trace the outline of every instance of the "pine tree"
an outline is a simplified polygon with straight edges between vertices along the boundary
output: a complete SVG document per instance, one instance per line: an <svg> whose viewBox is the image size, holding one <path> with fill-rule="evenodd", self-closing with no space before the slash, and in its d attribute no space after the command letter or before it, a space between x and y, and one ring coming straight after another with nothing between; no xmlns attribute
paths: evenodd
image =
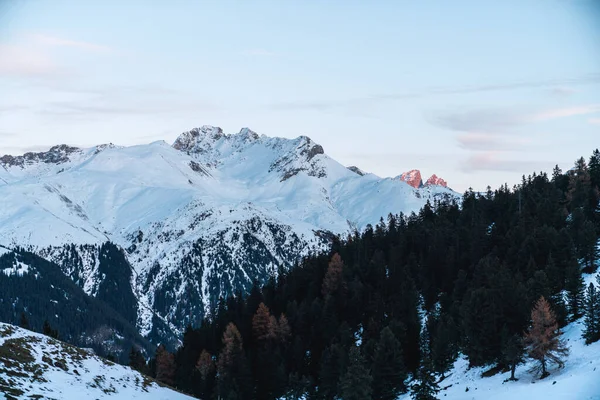
<svg viewBox="0 0 600 400"><path fill-rule="evenodd" d="M431 358L430 343L430 334L426 324L422 331L420 340L421 356L421 361L420 366L415 377L415 382L411 387L411 398L415 400L437 400L436 394L440 392L433 370L433 366Z"/></svg>
<svg viewBox="0 0 600 400"><path fill-rule="evenodd" d="M29 322L25 313L26 312L22 312L21 314L19 326L24 329L25 329L29 330L30 328Z"/></svg>
<svg viewBox="0 0 600 400"><path fill-rule="evenodd" d="M156 379L161 382L167 385L172 386L174 385L175 369L175 359L173 354L167 351L165 347L161 343L158 347L156 351Z"/></svg>
<svg viewBox="0 0 600 400"><path fill-rule="evenodd" d="M547 365L550 362L554 363L561 367L564 365L563 358L567 356L569 352L564 342L560 337L561 333L559 329L553 312L549 304L542 296L532 310L531 315L532 324L530 330L526 334L524 339L527 351L529 357L539 362L539 364L533 367L532 371L541 372L541 378L548 376Z"/></svg>
<svg viewBox="0 0 600 400"><path fill-rule="evenodd" d="M574 321L578 319L582 316L582 312L584 292L584 283L581 270L576 260L572 258L567 265L565 287L567 294L567 300L569 311L571 314L571 320Z"/></svg>
<svg viewBox="0 0 600 400"><path fill-rule="evenodd" d="M146 374L146 361L141 352L132 345L129 355L129 366L133 369L141 373Z"/></svg>
<svg viewBox="0 0 600 400"><path fill-rule="evenodd" d="M518 334L510 334L505 328L502 333L502 362L510 368L511 374L509 380L516 381L515 373L517 365L524 361L524 354L525 350L523 346L523 340Z"/></svg>
<svg viewBox="0 0 600 400"><path fill-rule="evenodd" d="M585 327L583 335L587 344L600 340L600 297L594 285L591 281L587 290L584 307L584 323Z"/></svg>
<svg viewBox="0 0 600 400"><path fill-rule="evenodd" d="M379 341L376 346L373 361L372 371L373 379L373 397L382 400L392 400L397 398L399 394L405 392L406 388L404 382L406 378L406 373L403 361L402 350L400 344L389 327L385 327L381 332Z"/></svg>
<svg viewBox="0 0 600 400"><path fill-rule="evenodd" d="M365 364L365 360L358 347L354 346L350 349L349 356L349 364L346 372L342 377L339 386L342 400L370 400L372 397L372 391L371 387L372 379L370 373Z"/></svg>
<svg viewBox="0 0 600 400"><path fill-rule="evenodd" d="M51 337L55 339L58 339L59 337L58 331L52 328L48 321L49 320L45 320L43 325L42 332L45 335Z"/></svg>

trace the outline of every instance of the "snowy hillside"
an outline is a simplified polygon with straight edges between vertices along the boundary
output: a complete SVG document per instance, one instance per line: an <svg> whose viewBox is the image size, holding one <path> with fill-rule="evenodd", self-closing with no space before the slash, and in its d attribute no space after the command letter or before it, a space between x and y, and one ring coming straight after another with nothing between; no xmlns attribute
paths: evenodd
<svg viewBox="0 0 600 400"><path fill-rule="evenodd" d="M88 399L129 399L162 400L190 399L192 398L160 386L148 378L131 369L94 356L86 351L38 334L9 325L0 323L0 399L30 399L35 398L73 400Z"/></svg>
<svg viewBox="0 0 600 400"><path fill-rule="evenodd" d="M600 341L587 345L582 337L583 325L583 318L570 324L563 329L563 338L569 348L570 354L566 360L564 368L559 369L555 367L549 370L550 375L542 380L536 375L529 371L533 364L532 360L518 367L515 376L519 381L509 381L510 372L500 373L490 377L482 377L483 373L490 368L468 368L468 360L464 357L459 358L455 363L453 368L439 385L442 390L438 395L439 399L456 400L501 400L510 398L516 400L600 400ZM595 282L595 277L588 274L586 278L585 287L591 282ZM410 400L410 395L401 396L401 400Z"/></svg>
<svg viewBox="0 0 600 400"><path fill-rule="evenodd" d="M264 281L280 267L290 267L308 253L325 248L332 234L343 235L376 223L390 213L417 211L429 200L458 197L454 191L437 185L414 188L399 180L383 178L349 169L327 156L321 146L304 136L292 140L260 136L246 128L233 135L224 134L220 128L204 126L182 134L172 146L162 141L133 147L106 145L85 149L57 145L45 153L31 153L18 157L0 156L0 244L10 248L22 246L56 263L89 294L94 295L109 273L100 270L99 253L102 243L111 242L122 248L131 268L131 288L139 303L137 325L144 335L161 337L155 330L157 320L166 322L179 331L190 322L195 323L223 296L249 288L254 280Z"/></svg>

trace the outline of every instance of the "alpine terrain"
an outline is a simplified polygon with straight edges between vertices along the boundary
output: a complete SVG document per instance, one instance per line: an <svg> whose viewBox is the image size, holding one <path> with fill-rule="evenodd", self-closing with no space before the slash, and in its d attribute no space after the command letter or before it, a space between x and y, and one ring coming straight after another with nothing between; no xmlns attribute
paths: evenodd
<svg viewBox="0 0 600 400"><path fill-rule="evenodd" d="M46 152L0 157L0 244L3 248L41 257L54 264L82 290L115 310L151 341L178 338L188 324L196 325L217 306L219 298L249 290L254 281L262 283L272 276L297 264L304 256L327 248L335 235L344 236L378 222L391 213L412 213L426 204L459 197L436 175L425 183L405 182L396 178L382 178L353 167L347 168L325 154L324 149L306 136L290 139L262 136L246 128L235 134L225 134L219 127L203 126L180 135L172 146L161 140L144 146L121 147L111 144L82 149L63 145L54 146ZM3 271L14 278L28 274L27 269L19 269L19 256L9 256L13 266Z"/></svg>

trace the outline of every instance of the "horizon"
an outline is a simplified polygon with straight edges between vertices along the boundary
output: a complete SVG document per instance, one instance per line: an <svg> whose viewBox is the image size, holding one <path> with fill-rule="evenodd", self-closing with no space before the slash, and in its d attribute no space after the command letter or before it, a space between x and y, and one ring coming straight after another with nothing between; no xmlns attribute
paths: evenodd
<svg viewBox="0 0 600 400"><path fill-rule="evenodd" d="M28 2L10 0L0 4L0 86L5 94L0 101L0 153L16 155L44 150L62 143L84 148L108 142L128 146L163 140L171 145L179 134L204 124L219 126L228 134L247 126L261 135L294 138L304 134L323 146L329 156L345 166L354 166L382 177L394 177L416 168L426 177L437 174L458 192L518 184L522 176L541 171L550 173L556 164L567 171L579 157L587 158L600 144L600 7L594 0L538 0L525 3L512 0L499 4L462 1L430 7L420 4L332 2L328 4L262 1L257 3L225 2L175 3L169 6L133 1L123 4L75 4L69 0Z"/></svg>

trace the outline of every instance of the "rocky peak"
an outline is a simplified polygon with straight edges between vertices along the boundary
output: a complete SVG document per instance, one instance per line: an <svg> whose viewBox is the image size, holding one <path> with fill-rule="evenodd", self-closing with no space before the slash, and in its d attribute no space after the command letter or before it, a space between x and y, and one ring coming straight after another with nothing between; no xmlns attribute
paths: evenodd
<svg viewBox="0 0 600 400"><path fill-rule="evenodd" d="M202 126L183 133L177 138L173 145L174 148L181 151L190 152L201 152L206 151L205 146L200 145L203 143L216 141L224 136L223 132L221 128L208 125L204 125Z"/></svg>
<svg viewBox="0 0 600 400"><path fill-rule="evenodd" d="M411 186L415 188L419 188L423 186L423 183L420 171L416 169L414 169L404 173L400 175L400 180L405 182Z"/></svg>
<svg viewBox="0 0 600 400"><path fill-rule="evenodd" d="M28 152L20 156L5 155L0 158L0 164L6 167L15 167L13 166L23 167L28 164L31 164L41 162L49 164L60 164L69 161L69 155L81 150L79 148L66 145L67 144L62 144L51 147L47 152Z"/></svg>
<svg viewBox="0 0 600 400"><path fill-rule="evenodd" d="M435 174L433 174L426 182L425 184L428 185L435 185L445 187L447 187L447 182L443 179L439 177Z"/></svg>
<svg viewBox="0 0 600 400"><path fill-rule="evenodd" d="M361 176L364 176L366 173L362 170L359 168L355 166L348 166L347 169Z"/></svg>

